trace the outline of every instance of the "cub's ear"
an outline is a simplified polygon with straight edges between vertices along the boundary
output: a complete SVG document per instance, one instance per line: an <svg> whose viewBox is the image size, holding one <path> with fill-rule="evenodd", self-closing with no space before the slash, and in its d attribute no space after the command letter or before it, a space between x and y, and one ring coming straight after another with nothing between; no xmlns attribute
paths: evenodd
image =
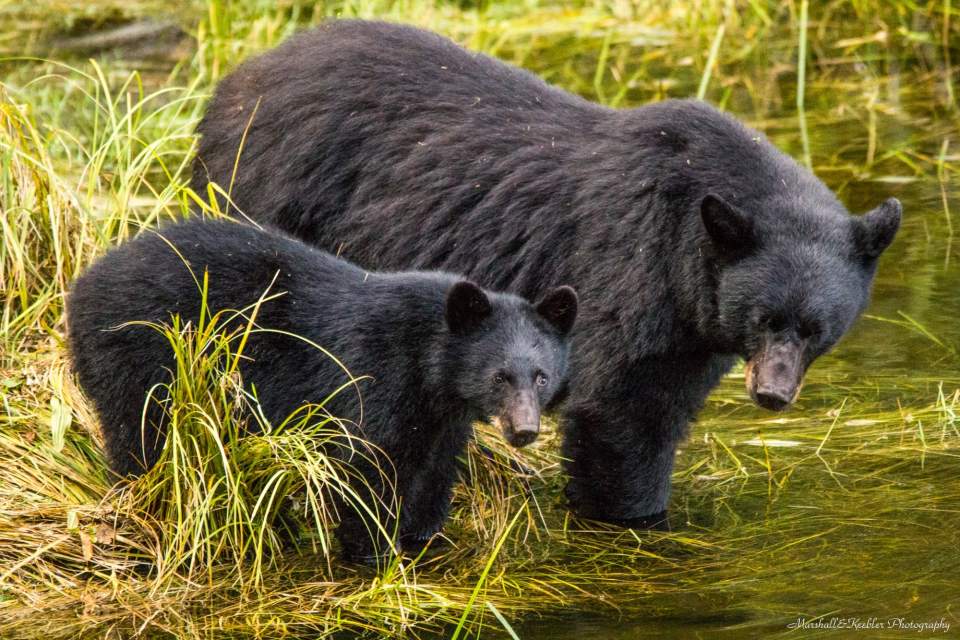
<svg viewBox="0 0 960 640"><path fill-rule="evenodd" d="M721 253L727 256L737 256L745 254L754 247L755 243L752 220L744 213L714 194L707 194L701 202L701 218L704 226L713 243Z"/></svg>
<svg viewBox="0 0 960 640"><path fill-rule="evenodd" d="M889 198L876 208L855 220L853 229L856 254L868 259L875 259L890 245L899 228L902 211L901 203L895 198Z"/></svg>
<svg viewBox="0 0 960 640"><path fill-rule="evenodd" d="M464 280L454 284L447 293L445 308L446 321L452 333L460 335L465 335L477 329L485 318L491 314L492 306L485 292L477 285L472 282Z"/></svg>
<svg viewBox="0 0 960 640"><path fill-rule="evenodd" d="M578 297L574 289L568 286L561 286L548 291L542 300L535 307L538 314L548 321L563 336L568 335L574 326L578 311Z"/></svg>

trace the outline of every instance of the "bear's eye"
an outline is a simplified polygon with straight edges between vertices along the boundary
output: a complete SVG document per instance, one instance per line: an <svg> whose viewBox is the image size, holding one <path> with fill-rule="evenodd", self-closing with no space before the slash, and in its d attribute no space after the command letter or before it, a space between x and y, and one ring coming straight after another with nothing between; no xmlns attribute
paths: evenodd
<svg viewBox="0 0 960 640"><path fill-rule="evenodd" d="M506 382L506 376L502 373L499 372L494 375L493 380L494 384L501 385Z"/></svg>
<svg viewBox="0 0 960 640"><path fill-rule="evenodd" d="M538 372L535 378L536 385L541 386L545 386L548 381L547 375L542 372Z"/></svg>

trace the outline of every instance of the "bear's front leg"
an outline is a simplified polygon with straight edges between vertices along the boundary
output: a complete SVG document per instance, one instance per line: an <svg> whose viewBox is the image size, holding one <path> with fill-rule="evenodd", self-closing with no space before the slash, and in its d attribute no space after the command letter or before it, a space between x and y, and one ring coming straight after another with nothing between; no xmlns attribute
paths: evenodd
<svg viewBox="0 0 960 640"><path fill-rule="evenodd" d="M617 373L616 379L590 385L590 396L574 390L564 416L563 450L569 479L566 493L572 509L582 517L638 528L666 528L673 466L676 449L707 395L730 365L730 358L690 355L659 359L647 358Z"/></svg>

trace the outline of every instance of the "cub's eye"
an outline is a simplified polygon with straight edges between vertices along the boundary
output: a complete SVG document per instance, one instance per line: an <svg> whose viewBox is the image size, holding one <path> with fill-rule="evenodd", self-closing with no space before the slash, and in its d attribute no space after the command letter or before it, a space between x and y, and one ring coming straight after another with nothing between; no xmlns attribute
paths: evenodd
<svg viewBox="0 0 960 640"><path fill-rule="evenodd" d="M800 338L805 340L813 337L819 334L820 330L817 326L810 324L801 324L798 328L797 333Z"/></svg>
<svg viewBox="0 0 960 640"><path fill-rule="evenodd" d="M545 374L541 372L536 375L535 381L538 386L544 386L548 383L548 378Z"/></svg>
<svg viewBox="0 0 960 640"><path fill-rule="evenodd" d="M503 373L498 373L494 375L493 380L494 384L501 385L505 383L506 381L506 377Z"/></svg>
<svg viewBox="0 0 960 640"><path fill-rule="evenodd" d="M761 317L759 324L761 328L769 331L773 333L778 333L786 328L787 323L782 316L774 315Z"/></svg>

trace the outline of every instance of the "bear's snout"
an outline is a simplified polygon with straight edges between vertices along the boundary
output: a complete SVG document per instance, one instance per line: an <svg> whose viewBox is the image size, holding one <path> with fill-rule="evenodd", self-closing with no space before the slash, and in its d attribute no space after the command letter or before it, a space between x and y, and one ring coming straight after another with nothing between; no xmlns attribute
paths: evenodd
<svg viewBox="0 0 960 640"><path fill-rule="evenodd" d="M748 361L745 369L747 390L754 402L763 408L774 411L782 411L791 405L799 395L802 386L803 368L803 343L791 342L768 342L760 352Z"/></svg>
<svg viewBox="0 0 960 640"><path fill-rule="evenodd" d="M531 443L538 437L540 425L540 413L539 404L536 394L533 390L522 390L515 393L499 418L504 437L513 447L521 448Z"/></svg>

